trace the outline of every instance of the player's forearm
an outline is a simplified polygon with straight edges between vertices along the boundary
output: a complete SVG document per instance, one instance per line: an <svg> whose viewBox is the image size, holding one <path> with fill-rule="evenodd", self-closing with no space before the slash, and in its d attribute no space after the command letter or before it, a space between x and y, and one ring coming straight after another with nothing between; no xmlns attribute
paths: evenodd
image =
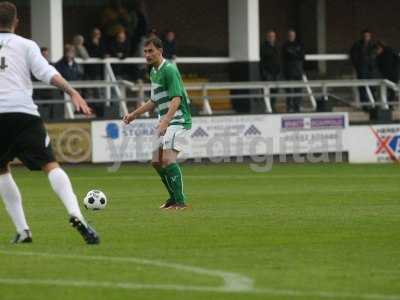
<svg viewBox="0 0 400 300"><path fill-rule="evenodd" d="M56 87L62 91L70 96L71 96L76 93L78 93L62 76L57 74L53 76L50 82L50 84Z"/></svg>
<svg viewBox="0 0 400 300"><path fill-rule="evenodd" d="M172 120L176 112L179 108L181 102L181 98L179 97L174 97L170 103L168 111L166 115L164 115L163 120L164 120L168 123Z"/></svg>
<svg viewBox="0 0 400 300"><path fill-rule="evenodd" d="M155 104L150 100L138 108L134 111L132 113L135 118L138 117L139 117L145 113L148 112L152 111L155 107Z"/></svg>
<svg viewBox="0 0 400 300"><path fill-rule="evenodd" d="M50 84L56 87L65 93L72 97L72 95L78 93L62 76L57 74L53 76L50 82Z"/></svg>

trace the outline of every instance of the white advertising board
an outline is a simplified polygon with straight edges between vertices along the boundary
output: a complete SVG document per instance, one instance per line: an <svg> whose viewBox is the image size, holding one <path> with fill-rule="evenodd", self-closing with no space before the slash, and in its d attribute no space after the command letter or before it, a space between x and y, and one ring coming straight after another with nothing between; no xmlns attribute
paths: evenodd
<svg viewBox="0 0 400 300"><path fill-rule="evenodd" d="M274 154L337 152L346 151L343 142L343 132L348 126L348 118L346 113L322 113L318 114L259 115L229 116L194 117L189 138L185 141L187 145L182 155L185 158L190 158L244 156ZM92 122L92 136L93 162L134 161L145 161L150 159L153 147L152 143L157 123L157 119L140 119L131 124L126 126L119 120Z"/></svg>
<svg viewBox="0 0 400 300"><path fill-rule="evenodd" d="M345 143L349 152L349 163L382 163L400 161L400 124L388 125L358 126L352 126L345 132Z"/></svg>

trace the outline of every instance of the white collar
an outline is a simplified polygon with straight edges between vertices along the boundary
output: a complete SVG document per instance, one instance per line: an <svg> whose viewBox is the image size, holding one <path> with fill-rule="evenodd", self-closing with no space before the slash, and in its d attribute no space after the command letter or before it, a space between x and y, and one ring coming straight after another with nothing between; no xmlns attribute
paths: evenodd
<svg viewBox="0 0 400 300"><path fill-rule="evenodd" d="M159 71L165 63L166 61L166 59L163 59L161 63L158 67L157 69L156 67L156 71Z"/></svg>

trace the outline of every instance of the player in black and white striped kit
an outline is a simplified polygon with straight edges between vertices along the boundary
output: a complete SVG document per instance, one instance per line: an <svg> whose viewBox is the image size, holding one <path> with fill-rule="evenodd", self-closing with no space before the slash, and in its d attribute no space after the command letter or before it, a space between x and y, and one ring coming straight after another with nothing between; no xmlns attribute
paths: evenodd
<svg viewBox="0 0 400 300"><path fill-rule="evenodd" d="M13 241L15 243L25 243L32 242L32 235L25 217L20 192L11 174L9 164L14 158L18 158L31 170L43 170L47 175L51 186L66 208L70 216L70 224L76 228L88 244L99 244L99 238L96 232L86 222L81 212L69 178L55 160L49 138L32 97L32 91L31 72L37 79L57 87L70 96L72 102L77 110L89 116L91 111L84 99L68 83L42 56L38 45L34 42L14 34L15 29L18 23L17 10L14 4L7 2L0 2L0 195L11 218L17 230L17 234Z"/></svg>

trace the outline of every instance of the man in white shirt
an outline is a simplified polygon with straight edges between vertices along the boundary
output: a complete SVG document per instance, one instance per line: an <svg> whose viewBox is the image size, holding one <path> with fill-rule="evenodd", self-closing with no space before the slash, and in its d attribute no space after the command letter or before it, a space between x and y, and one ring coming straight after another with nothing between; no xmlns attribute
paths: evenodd
<svg viewBox="0 0 400 300"><path fill-rule="evenodd" d="M99 244L99 238L95 230L87 224L80 210L78 202L67 174L63 171L55 160L49 138L32 97L32 91L31 72L39 80L57 87L69 95L77 111L90 115L91 111L87 104L77 91L71 87L65 79L43 57L37 44L32 41L13 34L18 23L16 6L9 2L0 2L0 154L0 195L11 218L17 230L17 234L13 243L27 243L32 242L32 236L24 214L20 192L10 172L9 164L14 158L18 158L31 170L42 170L47 174L51 186L63 203L69 213L71 225L76 228L88 244Z"/></svg>

